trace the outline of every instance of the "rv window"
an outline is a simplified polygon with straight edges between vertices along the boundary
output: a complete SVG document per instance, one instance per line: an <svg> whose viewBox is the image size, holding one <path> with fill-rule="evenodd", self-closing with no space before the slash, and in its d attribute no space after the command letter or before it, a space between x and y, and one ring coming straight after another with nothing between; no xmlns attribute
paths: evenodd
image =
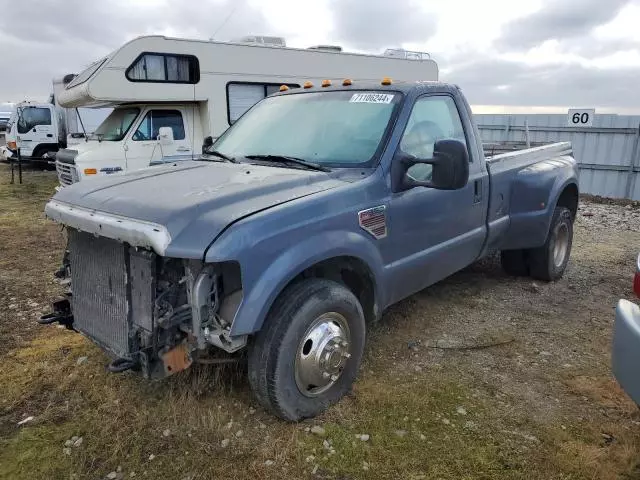
<svg viewBox="0 0 640 480"><path fill-rule="evenodd" d="M157 53L144 53L138 57L128 69L125 76L131 81L148 82L183 83L196 84L199 80L199 65L196 57L187 55L177 55Z"/></svg>
<svg viewBox="0 0 640 480"><path fill-rule="evenodd" d="M133 133L132 138L135 141L145 141L157 139L160 127L172 127L174 140L183 140L185 137L185 131L182 116L180 112L176 110L152 110L147 113L135 132Z"/></svg>
<svg viewBox="0 0 640 480"><path fill-rule="evenodd" d="M48 108L30 107L23 107L19 113L17 129L19 134L24 134L28 132L36 126L41 125L51 125L51 112Z"/></svg>
<svg viewBox="0 0 640 480"><path fill-rule="evenodd" d="M229 124L232 124L254 105L265 97L274 93L278 92L282 84L278 84L272 83L268 84L258 83L251 83L229 82L227 86L228 120ZM301 85L293 84L286 84L291 88L299 88Z"/></svg>

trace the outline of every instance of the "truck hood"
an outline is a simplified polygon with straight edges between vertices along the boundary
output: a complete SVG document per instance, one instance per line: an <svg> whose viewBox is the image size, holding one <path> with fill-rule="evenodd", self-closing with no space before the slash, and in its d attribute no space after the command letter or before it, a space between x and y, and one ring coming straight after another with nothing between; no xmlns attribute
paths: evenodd
<svg viewBox="0 0 640 480"><path fill-rule="evenodd" d="M84 139L79 139L78 143L73 143L68 146L68 150L75 150L79 156L98 150L108 155L109 152L118 152L120 156L124 156L123 144L122 142L104 141L100 142L96 140L85 141Z"/></svg>
<svg viewBox="0 0 640 480"><path fill-rule="evenodd" d="M323 172L243 164L196 161L187 161L165 166L150 168L116 177L99 178L89 182L80 182L61 190L50 200L45 209L47 216L67 226L128 242L136 246L151 247L160 255L184 258L201 258L206 248L229 224L252 214L295 199L339 186L345 183Z"/></svg>

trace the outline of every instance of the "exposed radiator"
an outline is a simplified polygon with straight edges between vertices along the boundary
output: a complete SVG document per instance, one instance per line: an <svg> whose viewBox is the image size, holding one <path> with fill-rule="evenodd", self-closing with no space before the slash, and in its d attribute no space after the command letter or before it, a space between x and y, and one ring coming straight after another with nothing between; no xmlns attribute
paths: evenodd
<svg viewBox="0 0 640 480"><path fill-rule="evenodd" d="M88 336L101 346L119 357L128 357L131 353L131 343L129 338L131 321L129 313L130 300L128 281L128 246L117 241L69 229L69 242L72 288L72 307L74 318L74 328Z"/></svg>

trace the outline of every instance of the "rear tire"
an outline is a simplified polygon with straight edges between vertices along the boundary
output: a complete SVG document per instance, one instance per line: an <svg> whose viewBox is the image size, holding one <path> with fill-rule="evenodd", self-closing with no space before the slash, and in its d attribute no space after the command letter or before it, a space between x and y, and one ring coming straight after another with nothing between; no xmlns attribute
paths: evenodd
<svg viewBox="0 0 640 480"><path fill-rule="evenodd" d="M508 275L515 276L529 276L529 268L527 254L526 250L518 249L520 250L507 250L501 251L501 264L503 269Z"/></svg>
<svg viewBox="0 0 640 480"><path fill-rule="evenodd" d="M313 278L304 280L289 287L278 297L261 330L257 333L249 347L248 364L248 376L251 387L260 404L267 410L284 420L297 421L317 415L339 400L350 390L358 372L364 349L366 330L362 307L353 293L341 284L325 279Z"/></svg>
<svg viewBox="0 0 640 480"><path fill-rule="evenodd" d="M565 207L556 207L554 212L545 244L541 247L529 250L529 261L530 273L533 278L544 281L554 281L560 279L563 275L569 260L572 245L573 233L573 217L569 209Z"/></svg>

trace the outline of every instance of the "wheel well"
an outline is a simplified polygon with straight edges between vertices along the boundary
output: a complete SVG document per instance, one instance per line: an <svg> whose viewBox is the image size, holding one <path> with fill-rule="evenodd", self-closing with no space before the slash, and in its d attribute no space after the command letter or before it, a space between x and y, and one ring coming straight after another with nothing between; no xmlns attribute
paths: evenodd
<svg viewBox="0 0 640 480"><path fill-rule="evenodd" d="M325 278L342 284L350 290L359 300L363 310L367 323L377 320L380 310L376 302L375 293L375 283L373 275L367 264L363 261L355 257L343 256L325 260L306 269L293 279L291 283L308 278Z"/></svg>
<svg viewBox="0 0 640 480"><path fill-rule="evenodd" d="M38 145L34 150L32 156L36 158L40 157L45 154L44 153L48 152L57 151L58 149L57 145L51 144L41 144L43 145Z"/></svg>
<svg viewBox="0 0 640 480"><path fill-rule="evenodd" d="M574 219L577 213L579 195L577 186L575 184L571 184L566 186L559 197L557 202L557 206L565 207L569 209Z"/></svg>

